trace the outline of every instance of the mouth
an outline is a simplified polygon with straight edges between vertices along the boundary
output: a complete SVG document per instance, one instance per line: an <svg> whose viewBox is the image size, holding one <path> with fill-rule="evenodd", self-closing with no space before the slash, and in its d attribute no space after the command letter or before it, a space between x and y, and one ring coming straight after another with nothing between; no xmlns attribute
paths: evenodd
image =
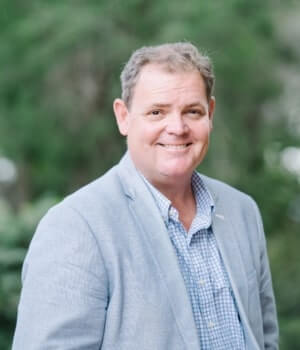
<svg viewBox="0 0 300 350"><path fill-rule="evenodd" d="M185 149L191 145L193 143L177 144L166 144L158 143L158 145L170 150L181 150Z"/></svg>

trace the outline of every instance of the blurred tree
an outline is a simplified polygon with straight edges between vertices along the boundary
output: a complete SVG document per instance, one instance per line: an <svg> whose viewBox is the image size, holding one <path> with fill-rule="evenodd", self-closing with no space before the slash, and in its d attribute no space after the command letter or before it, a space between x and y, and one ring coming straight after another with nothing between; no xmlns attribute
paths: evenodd
<svg viewBox="0 0 300 350"><path fill-rule="evenodd" d="M271 263L275 278L275 287L282 326L282 349L296 348L300 341L296 331L300 318L299 296L300 292L299 262L296 248L298 241L299 223L291 213L299 196L299 180L281 167L280 152L289 145L299 145L300 137L290 125L286 117L287 111L281 106L279 98L283 93L282 67L299 63L299 52L294 42L288 42L278 29L285 25L282 19L298 3L291 1L253 0L249 2L237 0L203 2L198 0L183 1L151 0L106 1L92 0L36 0L18 1L2 0L2 10L0 14L1 39L0 54L1 77L0 82L0 153L14 161L18 169L18 181L8 204L2 200L0 210L0 272L0 348L8 349L14 327L16 307L20 285L19 274L21 263L38 219L55 198L60 198L96 177L118 161L125 148L125 142L118 134L111 107L113 99L120 95L119 76L122 66L134 49L143 45L183 40L188 40L205 49L214 61L217 79L217 108L213 138L209 155L200 167L201 171L226 181L251 194L260 205L269 239Z"/></svg>

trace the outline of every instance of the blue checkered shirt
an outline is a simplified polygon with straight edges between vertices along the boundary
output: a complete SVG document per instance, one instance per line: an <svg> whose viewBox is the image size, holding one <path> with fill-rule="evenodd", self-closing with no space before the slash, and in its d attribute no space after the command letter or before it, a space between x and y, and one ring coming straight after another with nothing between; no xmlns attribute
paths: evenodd
<svg viewBox="0 0 300 350"><path fill-rule="evenodd" d="M154 187L143 177L156 201L165 223L173 246L176 253L181 271L191 302L195 322L199 337L202 350L236 350L245 349L244 334L233 293L226 270L218 249L211 225L212 220L211 215L214 206L212 197L198 173L194 172L192 176L192 186L197 206L196 214L190 227L188 233L179 219L179 214L170 201Z"/></svg>

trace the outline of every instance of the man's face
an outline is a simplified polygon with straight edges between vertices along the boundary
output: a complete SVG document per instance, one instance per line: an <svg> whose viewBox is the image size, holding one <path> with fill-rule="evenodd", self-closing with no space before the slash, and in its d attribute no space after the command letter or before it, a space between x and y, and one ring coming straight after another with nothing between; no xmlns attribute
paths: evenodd
<svg viewBox="0 0 300 350"><path fill-rule="evenodd" d="M163 67L156 64L150 64L143 67L134 90L130 107L128 110L123 101L119 99L115 101L114 108L120 132L127 137L128 148L132 159L135 165L152 184L157 185L164 183L178 183L189 180L193 171L203 159L207 151L212 124L212 117L214 106L214 99L207 100L204 82L199 72L195 71L183 72L167 72Z"/></svg>

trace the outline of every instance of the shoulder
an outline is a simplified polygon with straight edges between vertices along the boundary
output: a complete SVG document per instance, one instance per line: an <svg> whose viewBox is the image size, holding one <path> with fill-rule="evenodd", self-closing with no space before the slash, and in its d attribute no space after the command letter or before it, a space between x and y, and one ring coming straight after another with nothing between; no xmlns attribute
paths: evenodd
<svg viewBox="0 0 300 350"><path fill-rule="evenodd" d="M125 199L123 193L122 185L117 174L116 167L115 165L103 175L95 180L79 189L73 193L67 196L61 201L50 209L42 219L39 226L49 225L62 226L68 225L70 227L89 226L99 218L100 213L102 218L106 216L109 217L109 213L113 214L117 209L117 206L120 207ZM112 210L114 207L116 210Z"/></svg>
<svg viewBox="0 0 300 350"><path fill-rule="evenodd" d="M252 200L252 198L247 194L228 184L224 182L210 177L202 174L200 174L201 178L205 184L208 188L210 190L216 195L220 196L221 195L227 195L246 200Z"/></svg>
<svg viewBox="0 0 300 350"><path fill-rule="evenodd" d="M216 209L221 210L224 214L231 219L232 224L236 226L237 231L244 227L247 232L252 232L259 241L264 240L264 232L261 214L257 204L253 198L249 195L221 181L202 175L200 176L206 185L214 199Z"/></svg>
<svg viewBox="0 0 300 350"><path fill-rule="evenodd" d="M79 189L73 193L64 198L61 204L63 206L71 207L75 210L83 214L96 210L99 212L99 210L105 210L105 208L110 207L110 208L118 203L121 203L121 198L124 194L123 187L117 172L117 166L113 166L115 167L110 168L107 172L95 180Z"/></svg>
<svg viewBox="0 0 300 350"><path fill-rule="evenodd" d="M38 260L41 252L44 257L48 256L48 250L56 252L56 259L64 260L64 256L75 257L94 256L98 256L100 250L99 243L99 236L98 232L105 232L105 228L102 228L106 222L110 223L115 221L117 209L112 211L114 203L121 201L120 189L121 185L114 167L102 176L71 194L54 206L49 209L39 223L31 242L26 261Z"/></svg>
<svg viewBox="0 0 300 350"><path fill-rule="evenodd" d="M248 222L256 223L257 227L261 227L261 216L260 211L254 199L249 195L235 188L230 185L218 180L209 177L201 174L201 178L209 190L214 200L214 202L218 208L222 208L230 217L235 219L240 218L245 222L250 223Z"/></svg>

